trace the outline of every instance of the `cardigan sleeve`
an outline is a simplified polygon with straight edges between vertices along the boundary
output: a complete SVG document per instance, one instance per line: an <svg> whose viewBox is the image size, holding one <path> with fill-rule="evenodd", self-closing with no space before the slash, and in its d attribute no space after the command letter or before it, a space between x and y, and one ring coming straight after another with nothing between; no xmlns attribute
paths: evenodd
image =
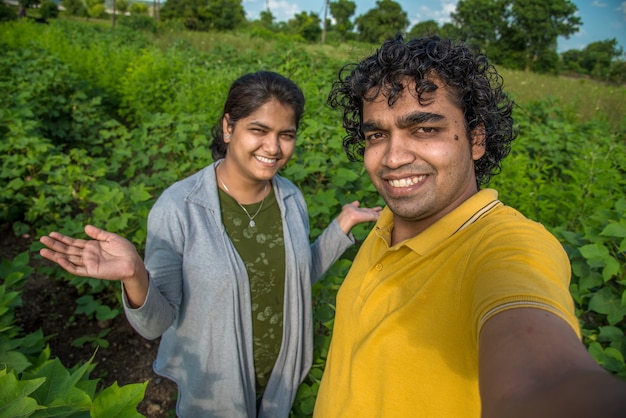
<svg viewBox="0 0 626 418"><path fill-rule="evenodd" d="M145 262L149 275L149 287L147 297L143 305L138 308L134 309L129 306L125 294L123 293L124 309L128 320L131 325L139 334L148 339L158 338L175 321L182 297L182 253L184 244L182 221L175 206L176 199L170 198L166 191L159 199L151 211L148 218L148 234L146 244L146 257Z"/></svg>
<svg viewBox="0 0 626 418"><path fill-rule="evenodd" d="M342 231L336 217L315 241L311 246L312 260L313 269L312 267L311 277L312 283L317 282L321 277L347 249L356 242L352 234L347 235Z"/></svg>

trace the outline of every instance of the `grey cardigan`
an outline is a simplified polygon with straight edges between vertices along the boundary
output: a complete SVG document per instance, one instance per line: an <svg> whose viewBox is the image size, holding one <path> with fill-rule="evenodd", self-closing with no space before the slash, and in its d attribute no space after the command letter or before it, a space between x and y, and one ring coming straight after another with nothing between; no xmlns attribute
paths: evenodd
<svg viewBox="0 0 626 418"><path fill-rule="evenodd" d="M197 173L170 186L158 199L149 215L145 262L150 278L148 294L144 305L136 309L130 309L124 294L124 308L129 322L138 333L148 339L161 338L158 354L153 366L156 373L174 380L178 386L177 414L181 417L273 417L288 417L298 387L308 372L312 359L312 323L311 286L354 242L354 237L343 233L335 219L314 243L310 243L308 214L302 193L291 182L280 176L274 176L272 182L283 220L286 268L283 336L281 348L257 415L254 376L250 291L246 270L222 223L213 163Z"/></svg>

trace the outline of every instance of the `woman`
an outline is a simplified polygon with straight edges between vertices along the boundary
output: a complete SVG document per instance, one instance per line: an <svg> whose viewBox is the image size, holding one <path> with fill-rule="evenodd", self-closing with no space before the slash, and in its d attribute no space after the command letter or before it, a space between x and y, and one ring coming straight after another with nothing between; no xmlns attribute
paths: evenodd
<svg viewBox="0 0 626 418"><path fill-rule="evenodd" d="M292 183L277 174L294 153L298 126L304 110L304 97L300 89L288 79L271 71L243 75L231 85L221 118L213 130L212 152L215 162L197 173L169 187L158 199L149 215L145 265L131 243L119 236L91 226L84 229L93 240L74 239L55 232L40 239L49 249L41 249L41 255L74 274L122 282L124 308L129 322L146 339L162 337L154 367L156 372L175 381L179 389L177 415L184 417L288 417L298 387L310 368L312 353L312 320L310 287L354 241L349 231L357 223L376 220L381 208L359 208L358 202L347 205L314 243L310 245L308 216L303 195Z"/></svg>

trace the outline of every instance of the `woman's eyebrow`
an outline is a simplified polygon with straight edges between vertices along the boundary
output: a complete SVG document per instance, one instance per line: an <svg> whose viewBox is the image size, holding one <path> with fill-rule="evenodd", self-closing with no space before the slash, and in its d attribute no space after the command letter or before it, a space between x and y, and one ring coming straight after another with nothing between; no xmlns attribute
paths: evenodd
<svg viewBox="0 0 626 418"><path fill-rule="evenodd" d="M247 124L248 127L258 127L265 130L270 130L270 127L260 122L256 121L252 121Z"/></svg>

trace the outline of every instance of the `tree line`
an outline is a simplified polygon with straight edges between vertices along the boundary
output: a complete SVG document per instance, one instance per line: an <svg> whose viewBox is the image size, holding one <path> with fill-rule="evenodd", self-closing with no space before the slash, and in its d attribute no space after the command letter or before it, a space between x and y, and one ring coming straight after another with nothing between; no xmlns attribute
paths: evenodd
<svg viewBox="0 0 626 418"><path fill-rule="evenodd" d="M377 44L399 32L408 37L413 37L436 33L442 36L465 41L480 48L497 64L509 69L524 70L548 74L577 74L621 84L626 83L626 63L623 50L615 38L591 43L581 50L569 50L559 54L557 50L558 37L568 37L578 32L582 23L575 4L568 0L459 0L449 22L440 24L433 20L422 21L411 26L407 13L398 2L391 0L377 0L375 7L356 17L356 3L351 0L327 0L323 18L313 12L301 12L286 21L278 21L268 6L256 20L247 20L241 0L168 0L161 5L155 0L152 6L152 17L148 16L148 3L129 0L106 0L111 4L107 7L132 16L121 19L120 23L134 26L138 29L157 29L156 19L165 24L177 24L188 30L205 31L249 30L261 34L280 34L299 37L302 41L314 43L321 42L336 44L352 41ZM88 17L103 17L107 15L104 0L60 0L67 14ZM43 1L50 10L52 0L19 0L27 7Z"/></svg>

